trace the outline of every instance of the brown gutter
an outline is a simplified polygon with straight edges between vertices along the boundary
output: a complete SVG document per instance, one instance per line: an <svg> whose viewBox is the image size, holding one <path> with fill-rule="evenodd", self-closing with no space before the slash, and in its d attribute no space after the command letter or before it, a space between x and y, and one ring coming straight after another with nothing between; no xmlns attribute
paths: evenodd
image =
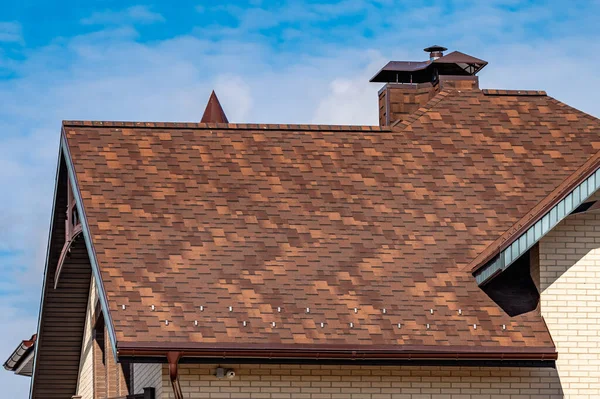
<svg viewBox="0 0 600 399"><path fill-rule="evenodd" d="M364 360L436 360L445 359L454 360L556 360L558 355L554 347L496 348L459 346L449 347L411 346L371 345L367 346L347 345L340 345L250 344L233 343L229 344L175 343L127 343L119 345L118 352L120 356L143 357L163 357L168 356L169 352L180 352L180 357L209 358L248 358L279 359L341 359Z"/></svg>
<svg viewBox="0 0 600 399"><path fill-rule="evenodd" d="M174 394L175 399L183 399L183 395L178 377L178 363L181 357L181 352L168 352L166 355L169 365L169 373L170 379Z"/></svg>
<svg viewBox="0 0 600 399"><path fill-rule="evenodd" d="M471 262L463 268L474 273L489 262L499 253L508 247L519 237L524 233L565 197L575 188L597 170L600 166L600 151L595 154L546 197L540 202L527 214L516 223L500 237L490 245Z"/></svg>

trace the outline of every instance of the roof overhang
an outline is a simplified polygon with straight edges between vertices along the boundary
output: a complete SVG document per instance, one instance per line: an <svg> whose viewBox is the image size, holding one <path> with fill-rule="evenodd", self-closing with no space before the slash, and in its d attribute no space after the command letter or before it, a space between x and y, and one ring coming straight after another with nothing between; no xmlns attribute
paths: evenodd
<svg viewBox="0 0 600 399"><path fill-rule="evenodd" d="M6 370L15 372L15 374L31 376L31 365L33 360L33 356L37 335L35 334L28 340L23 340L17 347L3 365Z"/></svg>
<svg viewBox="0 0 600 399"><path fill-rule="evenodd" d="M391 61L378 71L370 80L370 82L392 83L390 82L406 83L421 82L424 76L431 74L434 67L440 75L445 75L472 76L476 74L488 64L488 62L457 51L455 51L432 61Z"/></svg>
<svg viewBox="0 0 600 399"><path fill-rule="evenodd" d="M475 260L476 266L471 270L480 287L507 268L534 245L559 223L573 212L600 188L600 152L598 152L547 197L543 200L527 215L521 220L486 251Z"/></svg>

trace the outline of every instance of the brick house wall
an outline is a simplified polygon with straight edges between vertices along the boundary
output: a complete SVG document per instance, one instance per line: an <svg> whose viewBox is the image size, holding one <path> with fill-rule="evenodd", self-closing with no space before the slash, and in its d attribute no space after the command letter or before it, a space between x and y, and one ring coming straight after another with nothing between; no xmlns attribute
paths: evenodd
<svg viewBox="0 0 600 399"><path fill-rule="evenodd" d="M80 364L80 368L78 380L77 395L81 397L81 399L94 399L94 395L93 360L93 347L94 343L92 334L94 315L93 316L94 305L96 302L96 288L94 278L91 278L90 293L86 314L85 329Z"/></svg>
<svg viewBox="0 0 600 399"><path fill-rule="evenodd" d="M94 279L92 278L89 297L86 314L85 328L81 353L77 390L77 396L83 399L96 399L113 398L126 395L128 394L124 375L120 364L116 363L109 341L108 332L105 328L102 333L106 344L104 352L100 349L97 341L94 338L94 321L96 318L98 295Z"/></svg>
<svg viewBox="0 0 600 399"><path fill-rule="evenodd" d="M399 366L331 366L305 365L219 365L223 367L235 369L236 375L234 379L218 379L214 376L217 365L186 365L180 365L180 382L185 398L262 398L266 399L285 398L330 399L355 398L384 399L407 399L411 398L428 399L503 399L507 398L534 399L563 398L556 369L544 368L415 367ZM170 385L167 366L163 366L163 386L170 387L163 390L163 399L174 398Z"/></svg>
<svg viewBox="0 0 600 399"><path fill-rule="evenodd" d="M569 216L540 241L539 250L539 285L541 293L541 311L550 330L559 354L557 368L566 398L600 398L600 213L591 212ZM592 199L600 200L600 196L597 192Z"/></svg>

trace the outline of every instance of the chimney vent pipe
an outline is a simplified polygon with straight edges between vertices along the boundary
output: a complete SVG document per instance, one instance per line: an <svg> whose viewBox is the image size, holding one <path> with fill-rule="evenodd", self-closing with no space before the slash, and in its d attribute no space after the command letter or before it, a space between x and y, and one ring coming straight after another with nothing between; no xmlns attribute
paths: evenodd
<svg viewBox="0 0 600 399"><path fill-rule="evenodd" d="M443 52L447 50L447 48L441 46L436 45L432 46L431 46L424 49L425 52L429 52L430 54L430 61L433 61L443 56Z"/></svg>

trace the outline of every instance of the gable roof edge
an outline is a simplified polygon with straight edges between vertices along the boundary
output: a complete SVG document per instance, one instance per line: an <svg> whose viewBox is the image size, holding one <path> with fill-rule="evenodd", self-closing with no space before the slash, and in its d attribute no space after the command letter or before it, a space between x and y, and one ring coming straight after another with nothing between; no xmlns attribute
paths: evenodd
<svg viewBox="0 0 600 399"><path fill-rule="evenodd" d="M118 358L116 334L110 311L107 297L98 265L96 254L89 227L77 178L71 156L66 135L63 127L61 130L61 148L64 155L68 173L68 178L71 184L75 200L81 223L84 238L92 270L92 274L95 280L98 291L98 296L101 306L110 339L111 346L115 358Z"/></svg>
<svg viewBox="0 0 600 399"><path fill-rule="evenodd" d="M477 256L472 262L465 266L464 270L468 270L473 273L481 272L495 257L500 255L507 249L516 242L532 227L549 214L551 210L561 202L584 182L600 171L600 151L598 151L579 168L559 185L559 186L543 199L529 212L518 221L501 236ZM495 272L486 276L484 280L478 282L480 285L491 278L500 271L500 269ZM553 228L561 219L541 234L540 238ZM600 176L598 176L596 183L600 183ZM588 196L594 193L591 191Z"/></svg>
<svg viewBox="0 0 600 399"><path fill-rule="evenodd" d="M48 273L52 236L54 224L54 217L56 205L59 182L59 175L61 167L61 162L63 155L62 145L60 143L59 146L55 176L55 184L48 233L47 246L42 284L38 317L38 321L36 331L37 337L39 337L40 333L43 311L43 305L45 298L45 291L44 286ZM39 345L35 345L34 348L32 373L30 387L29 397L32 397L35 378L36 373L37 359Z"/></svg>

